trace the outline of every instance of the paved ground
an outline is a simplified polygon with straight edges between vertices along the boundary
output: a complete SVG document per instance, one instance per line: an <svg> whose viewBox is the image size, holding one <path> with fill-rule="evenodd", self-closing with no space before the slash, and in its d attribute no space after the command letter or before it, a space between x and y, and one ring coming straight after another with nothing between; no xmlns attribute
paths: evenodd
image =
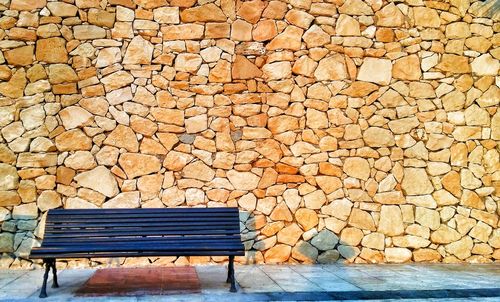
<svg viewBox="0 0 500 302"><path fill-rule="evenodd" d="M73 269L60 271L58 275L61 287L57 289L48 288L49 298L44 301L213 301L302 301L306 300L381 301L385 302L402 300L406 302L427 301L449 302L468 301L487 302L500 301L500 264L476 265L459 265L427 264L425 265L314 265L280 266L276 265L254 266L236 266L236 274L240 291L236 294L229 293L225 282L226 270L225 266L197 266L196 268L202 287L202 294L159 296L85 298L75 298L73 292L83 284L93 273L93 269ZM43 272L39 270L0 270L0 301L26 301L37 300Z"/></svg>

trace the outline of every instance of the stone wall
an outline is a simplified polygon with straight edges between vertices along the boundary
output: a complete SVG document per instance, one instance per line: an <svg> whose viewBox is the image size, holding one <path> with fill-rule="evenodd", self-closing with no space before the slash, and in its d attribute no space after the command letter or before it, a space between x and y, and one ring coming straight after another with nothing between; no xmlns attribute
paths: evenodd
<svg viewBox="0 0 500 302"><path fill-rule="evenodd" d="M482 2L465 0L434 1L332 0L241 1L227 0L0 0L0 221L2 225L0 237L1 266L30 267L26 255L44 234L39 226L47 210L54 208L172 207L187 206L240 206L242 235L249 254L239 262L296 263L347 261L358 263L424 261L461 262L490 262L500 259L500 180L499 147L500 133L499 90L500 20L477 15ZM220 258L172 258L126 260L130 263L174 263L224 261Z"/></svg>

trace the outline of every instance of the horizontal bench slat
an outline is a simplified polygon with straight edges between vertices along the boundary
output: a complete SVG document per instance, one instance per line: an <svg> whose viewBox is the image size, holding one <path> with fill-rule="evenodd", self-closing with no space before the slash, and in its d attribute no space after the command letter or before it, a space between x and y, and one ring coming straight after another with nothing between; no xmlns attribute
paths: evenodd
<svg viewBox="0 0 500 302"><path fill-rule="evenodd" d="M218 207L214 208L149 208L121 209L54 209L50 211L50 214L55 215L82 215L87 214L93 215L97 214L102 215L106 215L110 214L114 215L133 214L146 214L169 213L187 213L191 215L194 215L198 213L206 214L209 213L211 214L216 213L237 213L239 212L237 208L229 207L226 208L222 207Z"/></svg>
<svg viewBox="0 0 500 302"><path fill-rule="evenodd" d="M209 244L205 243L201 244L148 244L150 243L132 244L123 243L108 246L96 245L82 245L58 247L44 247L34 248L34 253L53 253L60 252L58 253L79 252L104 252L121 251L119 252L128 251L171 251L194 250L236 250L241 249L242 245L241 243L227 244L214 244L216 243Z"/></svg>
<svg viewBox="0 0 500 302"><path fill-rule="evenodd" d="M157 246L167 246L167 247L180 245L178 244L182 243L178 241L176 242L153 241L145 243L146 242L110 242L106 243L78 242L69 243L71 242L61 243L48 243L41 246L40 249L49 248L67 248L84 246L88 247L89 251L96 247L108 247L121 246L125 244L131 245L135 245L140 244L144 246L156 245ZM241 242L234 240L228 240L217 242L203 241L181 242L187 246L206 246L208 245L212 247L229 246L241 246Z"/></svg>
<svg viewBox="0 0 500 302"><path fill-rule="evenodd" d="M149 257L172 256L244 256L245 254L244 250L226 251L211 251L165 251L143 252L119 252L87 253L69 253L53 254L55 253L39 254L40 255L34 254L30 255L30 258L35 259L49 259L53 258L62 259L87 258L103 258L126 257Z"/></svg>
<svg viewBox="0 0 500 302"><path fill-rule="evenodd" d="M87 237L79 238L44 238L42 246L47 243L54 243L54 244L67 242L71 243L88 242L111 243L116 242L120 242L124 240L136 242L151 241L175 241L184 242L202 240L212 241L227 240L236 240L241 241L241 236L238 234L233 234L229 235L224 235L188 236L175 235L173 236L149 236L145 237L141 236L131 237L133 236L125 237L97 238L85 238Z"/></svg>
<svg viewBox="0 0 500 302"><path fill-rule="evenodd" d="M48 230L55 230L63 228L108 228L115 227L113 228L125 227L148 227L146 228L155 227L167 227L190 226L204 226L209 227L234 226L235 222L227 221L198 221L176 222L169 221L157 222L152 222L143 221L139 222L104 222L100 223L94 222L85 222L63 223L47 223L45 229Z"/></svg>
<svg viewBox="0 0 500 302"><path fill-rule="evenodd" d="M172 231L174 230L167 231L163 230L147 231L141 231L119 232L94 232L90 233L70 234L56 234L46 233L44 237L51 238L76 237L107 237L130 236L134 235L137 236L174 235L207 235L230 234L236 234L240 232L240 230L235 228L236 229L222 230L212 230L208 229L202 230L186 230Z"/></svg>
<svg viewBox="0 0 500 302"><path fill-rule="evenodd" d="M96 214L80 215L54 215L50 214L46 217L48 221L59 221L57 222L85 220L90 219L96 221L119 220L142 219L176 219L180 221L179 219L222 219L239 220L238 217L233 214L225 213L227 214L210 214L210 216L204 215L189 215L187 218L185 212L184 214L174 213L176 214L162 213L154 213L150 214L122 214L118 215L110 214L105 214L113 216L97 216Z"/></svg>

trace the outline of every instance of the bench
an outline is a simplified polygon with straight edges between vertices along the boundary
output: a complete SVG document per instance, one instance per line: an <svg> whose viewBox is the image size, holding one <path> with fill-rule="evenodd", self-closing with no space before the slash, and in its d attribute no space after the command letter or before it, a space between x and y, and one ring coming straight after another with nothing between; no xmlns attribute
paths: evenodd
<svg viewBox="0 0 500 302"><path fill-rule="evenodd" d="M236 292L234 269L234 257L244 255L244 247L241 241L239 221L239 212L237 208L142 208L140 209L53 209L48 211L45 224L45 234L41 246L33 248L30 255L30 259L42 259L45 266L45 272L43 278L43 284L40 293L41 298L47 297L46 288L48 276L51 268L53 275L53 282L52 287L58 287L56 265L56 259L106 257L140 257L173 256L229 256L228 273L226 282L231 284L230 291Z"/></svg>

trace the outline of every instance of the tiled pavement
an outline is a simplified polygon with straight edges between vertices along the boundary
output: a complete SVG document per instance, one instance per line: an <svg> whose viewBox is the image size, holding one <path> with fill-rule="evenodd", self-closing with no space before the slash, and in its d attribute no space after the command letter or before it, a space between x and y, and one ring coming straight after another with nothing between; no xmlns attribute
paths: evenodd
<svg viewBox="0 0 500 302"><path fill-rule="evenodd" d="M489 302L500 301L500 264L473 265L428 264L422 265L337 265L280 265L236 266L236 275L239 285L239 293L233 294L228 292L228 286L225 282L226 266L196 266L202 289L202 294L155 296L83 298L74 297L74 293L93 273L94 269L72 269L59 271L60 288L55 289L47 287L49 298L44 301L210 301L267 301L271 300L288 301L321 300L366 301L403 301L407 302L426 301L437 301L441 302L460 301ZM37 300L43 272L39 270L0 270L0 301L26 301Z"/></svg>

